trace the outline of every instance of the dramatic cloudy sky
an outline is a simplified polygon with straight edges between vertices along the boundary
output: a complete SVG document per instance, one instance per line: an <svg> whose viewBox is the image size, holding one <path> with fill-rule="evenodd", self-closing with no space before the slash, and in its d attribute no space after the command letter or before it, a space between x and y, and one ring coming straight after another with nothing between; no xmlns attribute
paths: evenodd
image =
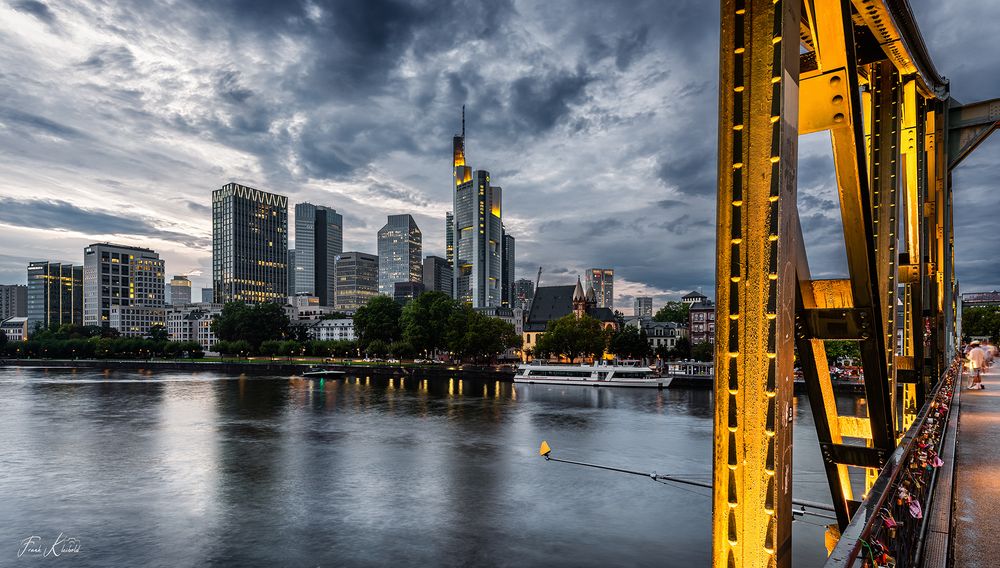
<svg viewBox="0 0 1000 568"><path fill-rule="evenodd" d="M24 282L26 262L41 259L81 262L84 245L105 240L151 246L166 259L169 274L193 272L196 286L209 284L211 251L210 192L231 180L337 209L345 215L345 250L375 251L375 234L388 214L411 212L424 232L425 253L443 253L444 214L450 207L450 141L460 126L460 106L467 104L468 159L504 187L506 226L517 238L517 276L534 278L538 265L544 266L543 284L570 283L588 265L616 268L617 304L629 312L634 294L654 294L658 303L697 287L713 295L718 2L701 0L630 2L431 1L403 3L386 0L165 2L0 0L0 282ZM956 98L969 101L1000 96L1000 1L911 2L939 70L951 79ZM1000 179L1000 135L956 173L958 270L965 290L999 287L996 185ZM800 154L801 213L810 236L809 251L815 275L832 276L844 271L828 138L816 135L803 138Z"/></svg>

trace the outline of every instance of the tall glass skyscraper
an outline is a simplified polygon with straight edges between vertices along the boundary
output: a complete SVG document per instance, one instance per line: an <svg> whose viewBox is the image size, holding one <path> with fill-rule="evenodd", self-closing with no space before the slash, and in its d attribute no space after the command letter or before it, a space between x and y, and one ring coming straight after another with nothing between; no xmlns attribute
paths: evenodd
<svg viewBox="0 0 1000 568"><path fill-rule="evenodd" d="M454 233L455 226L454 221L454 216L452 212L446 212L446 259L449 265L453 265L454 257L455 234Z"/></svg>
<svg viewBox="0 0 1000 568"><path fill-rule="evenodd" d="M335 209L304 203L295 205L295 271L289 275L294 279L295 294L306 294L318 297L320 305L333 307L335 294L334 265L336 256L343 252L343 218Z"/></svg>
<svg viewBox="0 0 1000 568"><path fill-rule="evenodd" d="M38 325L45 326L68 324L83 325L83 266L57 262L40 261L28 263L27 271L27 315L29 332Z"/></svg>
<svg viewBox="0 0 1000 568"><path fill-rule="evenodd" d="M387 224L378 231L379 281L379 294L394 297L394 284L398 282L423 282L422 253L422 235L411 214L389 215Z"/></svg>
<svg viewBox="0 0 1000 568"><path fill-rule="evenodd" d="M491 185L489 172L485 170L474 171L466 164L465 149L464 106L462 134L453 138L453 173L454 251L453 266L456 299L478 308L500 306L502 301L502 257L503 235L502 212L502 191L500 187Z"/></svg>
<svg viewBox="0 0 1000 568"><path fill-rule="evenodd" d="M236 301L255 303L285 300L288 287L288 230L287 197L232 183L213 191L213 280L214 298L217 303Z"/></svg>
<svg viewBox="0 0 1000 568"><path fill-rule="evenodd" d="M597 307L604 308L613 309L614 289L614 269L591 268L586 270L584 281L585 288L592 287L596 295Z"/></svg>
<svg viewBox="0 0 1000 568"><path fill-rule="evenodd" d="M508 234L504 230L502 242L502 248L501 263L502 267L501 280L501 305L507 307L516 307L513 286L514 281L515 259L515 240L513 236Z"/></svg>
<svg viewBox="0 0 1000 568"><path fill-rule="evenodd" d="M372 297L378 294L379 274L379 256L358 252L346 252L336 257L336 301L335 306L338 311L352 312L364 305Z"/></svg>

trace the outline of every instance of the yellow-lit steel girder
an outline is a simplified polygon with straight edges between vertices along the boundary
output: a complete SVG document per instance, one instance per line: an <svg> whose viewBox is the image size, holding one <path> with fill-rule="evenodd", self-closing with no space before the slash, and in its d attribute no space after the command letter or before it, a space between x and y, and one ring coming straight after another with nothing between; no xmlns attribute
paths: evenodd
<svg viewBox="0 0 1000 568"><path fill-rule="evenodd" d="M905 0L721 0L715 416L713 511L713 564L718 567L789 566L791 526L791 368L794 347L802 366L838 522L843 529L855 507L847 464L864 467L870 481L913 419L953 343L954 301L952 198L947 171L1000 124L1000 116L992 123L994 100L962 108L955 144L950 144L948 86L932 66ZM836 280L815 280L811 277L796 206L797 139L801 133L830 132L849 277ZM858 341L862 355L867 417L838 416L824 343L831 338ZM903 413L896 416L897 381L903 384ZM845 447L865 443L877 451L853 452Z"/></svg>
<svg viewBox="0 0 1000 568"><path fill-rule="evenodd" d="M716 566L790 567L791 493L792 342L795 276L792 235L798 224L795 216L798 91L800 4L782 0L723 0L721 16L717 298L714 479L713 490L713 561Z"/></svg>

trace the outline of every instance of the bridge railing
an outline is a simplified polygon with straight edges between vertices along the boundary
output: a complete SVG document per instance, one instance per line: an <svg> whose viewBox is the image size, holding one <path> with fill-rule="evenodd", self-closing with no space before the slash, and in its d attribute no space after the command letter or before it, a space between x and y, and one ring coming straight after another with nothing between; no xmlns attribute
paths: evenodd
<svg viewBox="0 0 1000 568"><path fill-rule="evenodd" d="M950 412L955 389L960 388L961 364L960 360L953 363L943 374L915 420L900 442L852 519L825 564L825 568L841 568L889 565L890 558L898 568L914 566L918 559L926 517L941 461L938 456Z"/></svg>

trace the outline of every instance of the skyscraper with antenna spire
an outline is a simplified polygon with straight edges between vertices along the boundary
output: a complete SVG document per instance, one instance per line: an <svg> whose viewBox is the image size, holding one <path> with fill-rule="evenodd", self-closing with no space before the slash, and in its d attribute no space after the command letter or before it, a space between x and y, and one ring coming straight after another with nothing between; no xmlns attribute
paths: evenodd
<svg viewBox="0 0 1000 568"><path fill-rule="evenodd" d="M504 230L502 220L502 188L491 185L490 173L485 170L474 170L466 163L465 132L465 108L463 104L461 134L453 137L453 224L449 224L449 241L454 243L452 266L453 266L455 298L476 308L497 307L502 303L503 271L503 250Z"/></svg>

